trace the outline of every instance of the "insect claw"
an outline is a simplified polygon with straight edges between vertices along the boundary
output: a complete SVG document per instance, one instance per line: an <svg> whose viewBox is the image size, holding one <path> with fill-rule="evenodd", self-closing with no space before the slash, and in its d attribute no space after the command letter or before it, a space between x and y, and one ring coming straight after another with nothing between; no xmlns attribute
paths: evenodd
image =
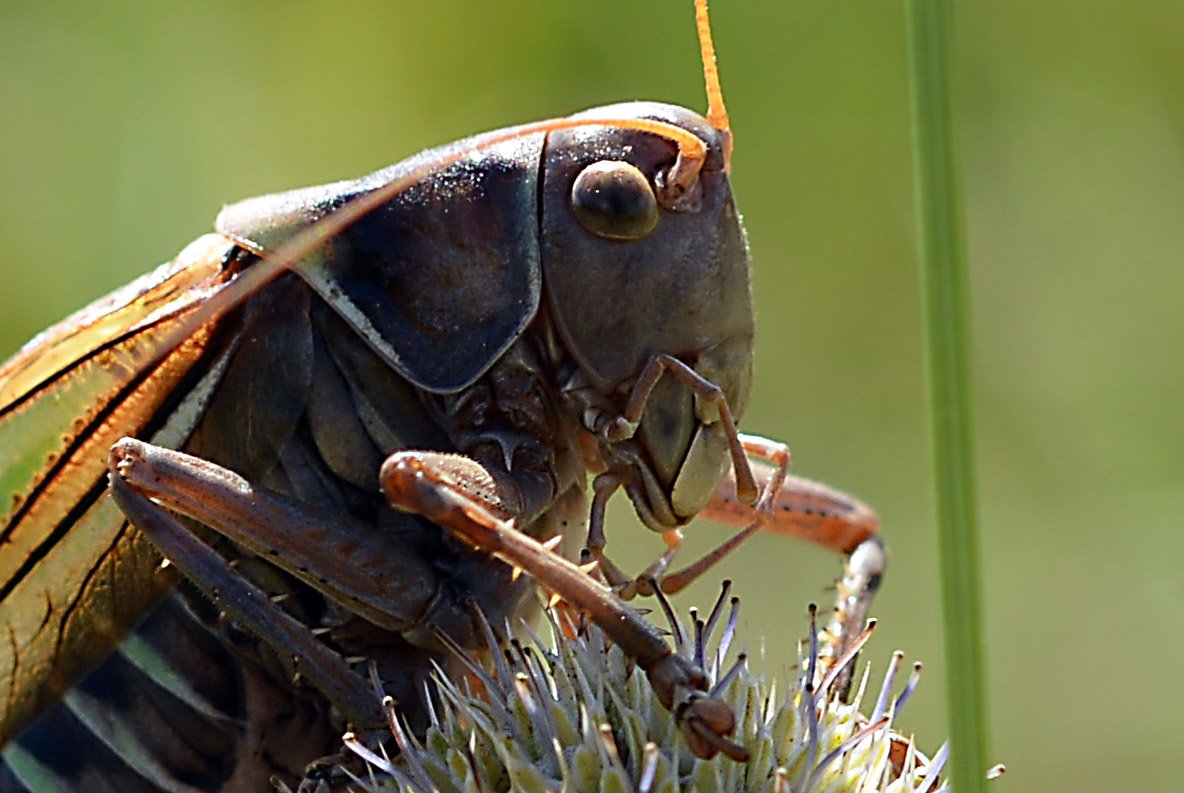
<svg viewBox="0 0 1184 793"><path fill-rule="evenodd" d="M746 762L751 755L744 747L728 739L726 735L735 729L735 717L731 707L722 700L695 691L691 698L676 715L676 721L693 753L700 758L709 759L721 753L737 762Z"/></svg>
<svg viewBox="0 0 1184 793"><path fill-rule="evenodd" d="M745 762L750 755L745 748L724 737L735 730L736 724L735 713L725 700L706 694L708 679L702 670L684 657L671 653L662 658L645 670L648 678L662 704L673 713L677 724L693 753L700 758L709 759L720 753L738 762Z"/></svg>
<svg viewBox="0 0 1184 793"><path fill-rule="evenodd" d="M742 746L730 740L702 721L692 720L683 731L696 755L708 759L718 753L723 754L730 759L739 763L747 762L750 758L750 753ZM693 731L695 736L701 739L702 743L696 746L695 741L691 739L688 729ZM703 700L723 705L719 700Z"/></svg>

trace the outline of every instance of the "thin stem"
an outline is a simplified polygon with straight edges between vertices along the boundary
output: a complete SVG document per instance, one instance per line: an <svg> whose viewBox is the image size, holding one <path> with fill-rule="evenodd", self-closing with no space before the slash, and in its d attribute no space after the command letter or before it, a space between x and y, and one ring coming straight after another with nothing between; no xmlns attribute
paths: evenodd
<svg viewBox="0 0 1184 793"><path fill-rule="evenodd" d="M954 785L963 793L981 790L985 771L985 707L973 448L965 258L961 226L962 220L951 119L948 54L950 13L948 0L907 0L911 61L914 160L926 335L926 370L940 545Z"/></svg>

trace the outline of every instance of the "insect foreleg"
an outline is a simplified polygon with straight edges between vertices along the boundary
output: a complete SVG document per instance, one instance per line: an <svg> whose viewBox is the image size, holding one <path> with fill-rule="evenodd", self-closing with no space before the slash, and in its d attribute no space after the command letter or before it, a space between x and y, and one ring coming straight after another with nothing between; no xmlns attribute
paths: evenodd
<svg viewBox="0 0 1184 793"><path fill-rule="evenodd" d="M858 549L883 548L879 535L879 518L873 510L852 496L824 484L787 473L790 460L788 447L779 442L743 433L739 436L760 494L755 504L748 504L738 493L736 473L731 472L719 486L714 496L703 509L700 516L741 530L690 565L674 573L663 574L682 542L682 533L676 530L662 533L668 548L652 565L634 579L629 579L602 555L597 556L614 584L627 597L635 593L650 594L647 588L650 578L658 581L664 593L675 594L701 576L755 533L765 531L807 541L850 558Z"/></svg>
<svg viewBox="0 0 1184 793"><path fill-rule="evenodd" d="M628 402L620 415L603 418L597 430L610 444L633 437L637 431L648 402L663 374L669 372L698 399L715 407L723 435L730 452L738 497L746 504L757 503L758 489L730 408L722 389L684 362L668 354L660 353L650 357L630 391ZM596 555L604 546L603 507L606 496L595 502L589 525L587 547ZM608 472L599 475L594 485L598 497L623 482L613 470L616 466L610 460ZM633 497L639 513L651 526L677 518L676 514L669 515L667 521L655 521L645 518L641 506L646 500ZM688 476L719 475L715 471L683 470ZM636 473L646 473L645 466L630 466ZM627 455L623 447L619 447L617 454ZM677 482L672 497L677 502ZM628 460L624 458L615 462L628 464ZM667 507L679 511L672 502Z"/></svg>
<svg viewBox="0 0 1184 793"><path fill-rule="evenodd" d="M767 490L771 498L767 510L769 517L763 528L774 533L801 539L837 553L851 554L858 546L879 534L880 524L876 512L856 498L825 484L783 472L779 451L784 445L758 436L741 434L741 440L759 485L765 489L771 481L775 485ZM746 504L738 492L735 477L730 474L721 484L714 497L702 511L701 516L727 525L745 526L752 520L754 508Z"/></svg>
<svg viewBox="0 0 1184 793"><path fill-rule="evenodd" d="M588 552L597 560L599 571L622 599L652 595L655 584L663 593L673 594L685 588L758 531L767 531L810 542L845 556L843 573L836 583L835 614L827 629L833 637L827 659L832 662L854 648L870 612L871 603L880 588L886 565L886 553L879 532L879 518L873 510L854 497L823 484L787 473L791 455L783 443L741 433L739 437L761 493L755 505L748 504L737 494L736 474L729 474L699 515L741 529L695 562L674 573L665 572L682 544L682 532L676 528L662 533L667 548L645 571L633 578L623 572L602 553ZM837 690L844 693L849 685L851 664L835 668ZM596 492L596 499L607 498L615 484L610 483Z"/></svg>
<svg viewBox="0 0 1184 793"><path fill-rule="evenodd" d="M886 552L880 537L876 535L864 540L849 555L845 562L843 575L836 583L836 600L833 617L827 629L833 638L827 658L835 678L834 687L846 702L855 664L842 662L842 656L853 651L858 644L860 635L868 623L872 602L881 585L886 565Z"/></svg>
<svg viewBox="0 0 1184 793"><path fill-rule="evenodd" d="M748 504L739 494L735 472L726 477L700 516L741 529L695 562L674 573L665 572L681 545L682 535L678 529L662 533L668 549L642 573L632 579L602 554L593 553L605 578L623 599L651 594L655 582L664 594L680 592L758 531L767 531L801 539L845 555L844 571L837 583L836 614L829 629L836 637L835 647L840 654L851 646L865 622L885 571L886 556L879 532L879 519L874 511L854 497L823 484L789 474L790 451L784 444L757 436L742 434L738 435L761 493L755 505Z"/></svg>
<svg viewBox="0 0 1184 793"><path fill-rule="evenodd" d="M734 433L744 455L743 465L734 465L701 514L742 529L712 551L677 573L666 574L666 570L682 544L683 536L680 529L669 529L661 535L668 548L638 576L631 578L620 570L603 552L603 540L597 546L591 542L591 530L588 553L597 560L606 579L625 600L639 594L646 596L652 594L652 582L657 582L664 593L673 594L680 591L703 574L775 518L775 511L786 498L790 450L785 444L756 436ZM603 521L603 503L616 485L610 472L599 476L594 484L593 526L598 514ZM749 478L757 489L758 496L750 501L736 493L744 488L736 482ZM712 507L722 499L727 499L727 508Z"/></svg>

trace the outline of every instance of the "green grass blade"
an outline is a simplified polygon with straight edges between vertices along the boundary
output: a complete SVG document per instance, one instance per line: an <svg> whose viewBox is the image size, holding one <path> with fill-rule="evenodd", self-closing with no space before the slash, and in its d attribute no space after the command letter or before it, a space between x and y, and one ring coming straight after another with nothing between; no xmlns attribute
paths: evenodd
<svg viewBox="0 0 1184 793"><path fill-rule="evenodd" d="M908 0L915 179L926 334L926 364L942 577L954 787L962 793L981 790L987 765L985 753L985 707L973 448L973 427L970 392L966 274L961 211L951 119L948 52L950 3L945 0Z"/></svg>

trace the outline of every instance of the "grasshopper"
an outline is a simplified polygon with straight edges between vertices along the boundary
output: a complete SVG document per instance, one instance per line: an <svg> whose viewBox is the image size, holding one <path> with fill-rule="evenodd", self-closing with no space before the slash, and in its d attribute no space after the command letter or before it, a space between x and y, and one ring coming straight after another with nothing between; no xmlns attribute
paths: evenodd
<svg viewBox="0 0 1184 793"><path fill-rule="evenodd" d="M0 663L5 771L25 789L176 789L257 790L271 779L297 780L309 762L334 750L345 725L363 729L383 719L359 671L370 667L413 717L432 664L450 665L440 635L466 648L481 644L477 609L494 625L530 610L529 588L472 530L500 525L539 540L575 530L621 590L633 586L604 556L604 504L623 488L643 522L677 544L677 529L704 511L746 528L734 542L770 525L846 552L876 537L875 516L848 496L788 476L788 450L736 430L750 390L754 325L746 243L729 184L732 137L718 82L704 5L696 3L709 100L708 116L657 103L629 103L480 135L431 150L360 179L251 199L223 209L214 227L171 261L40 334L0 369L0 484L6 497L0 531ZM695 665L668 652L635 611L607 606L595 580L542 567L528 571L600 620L624 625L611 635L647 669L696 754L745 757ZM775 463L755 474L749 454Z"/></svg>

